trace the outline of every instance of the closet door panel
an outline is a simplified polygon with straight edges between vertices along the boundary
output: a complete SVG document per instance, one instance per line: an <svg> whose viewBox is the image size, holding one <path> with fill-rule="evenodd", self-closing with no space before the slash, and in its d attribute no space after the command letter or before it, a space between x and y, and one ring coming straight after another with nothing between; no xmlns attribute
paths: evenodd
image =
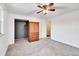
<svg viewBox="0 0 79 59"><path fill-rule="evenodd" d="M33 33L35 29L34 28L35 24L33 22L29 22L29 33Z"/></svg>
<svg viewBox="0 0 79 59"><path fill-rule="evenodd" d="M35 23L35 38L38 39L39 39L39 23L37 23L39 22Z"/></svg>
<svg viewBox="0 0 79 59"><path fill-rule="evenodd" d="M37 22L29 22L29 41L32 42L30 41L35 41L39 40L39 23Z"/></svg>

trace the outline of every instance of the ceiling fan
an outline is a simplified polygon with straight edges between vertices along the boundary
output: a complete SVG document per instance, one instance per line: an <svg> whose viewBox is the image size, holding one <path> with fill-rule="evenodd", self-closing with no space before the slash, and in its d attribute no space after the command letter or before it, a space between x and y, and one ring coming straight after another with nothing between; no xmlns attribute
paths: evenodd
<svg viewBox="0 0 79 59"><path fill-rule="evenodd" d="M43 12L45 16L49 11L53 11L51 12L55 11L55 8L53 7L54 3L50 3L48 4L40 5L36 6L42 9L41 10L37 12L37 14L41 12Z"/></svg>

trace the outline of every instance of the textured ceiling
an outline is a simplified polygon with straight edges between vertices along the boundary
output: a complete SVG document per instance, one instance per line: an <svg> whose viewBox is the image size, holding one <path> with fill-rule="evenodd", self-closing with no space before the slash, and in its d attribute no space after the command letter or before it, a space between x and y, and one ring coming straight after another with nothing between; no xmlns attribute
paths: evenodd
<svg viewBox="0 0 79 59"><path fill-rule="evenodd" d="M62 15L66 13L70 13L68 12L79 10L79 3L55 3L55 5L54 5L56 9L56 11L54 12L50 12L46 15L43 15L43 13L37 14L35 13L41 9L36 6L39 4L35 3L6 3L5 5L8 11L12 13L22 14L28 16L33 16L44 19L50 19L56 16Z"/></svg>

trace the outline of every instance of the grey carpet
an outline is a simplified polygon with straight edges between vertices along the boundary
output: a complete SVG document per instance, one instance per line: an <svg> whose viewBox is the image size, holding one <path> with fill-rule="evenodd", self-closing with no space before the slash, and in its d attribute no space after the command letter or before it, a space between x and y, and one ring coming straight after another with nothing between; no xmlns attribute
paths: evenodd
<svg viewBox="0 0 79 59"><path fill-rule="evenodd" d="M20 39L14 44L9 46L7 52L6 51L6 56L79 56L79 49L65 44L52 40L48 38L46 39L41 39L38 41L30 43L25 39Z"/></svg>

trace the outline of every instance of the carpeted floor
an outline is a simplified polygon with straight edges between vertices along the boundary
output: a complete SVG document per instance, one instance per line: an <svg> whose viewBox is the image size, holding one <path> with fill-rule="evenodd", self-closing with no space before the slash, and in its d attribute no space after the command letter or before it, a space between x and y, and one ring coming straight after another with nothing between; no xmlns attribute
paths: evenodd
<svg viewBox="0 0 79 59"><path fill-rule="evenodd" d="M79 49L65 44L52 40L48 38L44 39L41 39L38 41L30 43L25 39L20 39L14 44L9 46L7 52L6 51L6 56L79 56Z"/></svg>

